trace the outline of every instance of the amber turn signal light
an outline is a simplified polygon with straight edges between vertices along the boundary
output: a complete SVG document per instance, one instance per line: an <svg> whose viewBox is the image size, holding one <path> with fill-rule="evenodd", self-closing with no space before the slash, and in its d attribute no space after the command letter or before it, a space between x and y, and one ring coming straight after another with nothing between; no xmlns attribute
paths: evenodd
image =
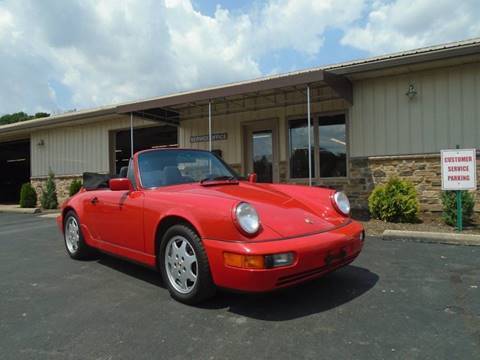
<svg viewBox="0 0 480 360"><path fill-rule="evenodd" d="M264 256L260 255L246 255L224 252L224 264L233 267L252 269L265 269L265 263Z"/></svg>

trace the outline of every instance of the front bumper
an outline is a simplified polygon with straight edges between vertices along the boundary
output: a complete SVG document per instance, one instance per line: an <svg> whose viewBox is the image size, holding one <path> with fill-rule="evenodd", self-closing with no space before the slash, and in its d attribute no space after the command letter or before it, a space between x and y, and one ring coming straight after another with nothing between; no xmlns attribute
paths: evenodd
<svg viewBox="0 0 480 360"><path fill-rule="evenodd" d="M326 232L301 237L262 242L234 242L202 239L208 256L213 279L216 285L220 287L250 292L264 292L288 286L315 278L323 275L348 264L356 258L362 249L364 243L359 239L364 227L353 221L345 226ZM269 269L248 269L231 267L224 264L224 252L253 255L266 255L280 253L291 252L295 253L295 260L293 264L288 266Z"/></svg>

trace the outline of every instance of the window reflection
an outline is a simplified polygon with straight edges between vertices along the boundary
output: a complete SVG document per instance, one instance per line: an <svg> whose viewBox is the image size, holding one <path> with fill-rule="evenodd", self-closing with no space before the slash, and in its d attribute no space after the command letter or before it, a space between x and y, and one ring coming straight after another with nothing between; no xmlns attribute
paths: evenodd
<svg viewBox="0 0 480 360"><path fill-rule="evenodd" d="M346 177L346 137L345 114L340 115L330 116L324 116L319 118L319 144L320 166L320 177Z"/></svg>
<svg viewBox="0 0 480 360"><path fill-rule="evenodd" d="M257 176L257 182L273 182L273 158L272 135L272 131L261 131L259 132L255 132L252 134L253 148L253 169Z"/></svg>
<svg viewBox="0 0 480 360"><path fill-rule="evenodd" d="M308 178L309 175L308 170L308 144L307 119L303 119L299 120L293 120L289 121L289 138L290 160L290 178ZM312 153L311 151L312 159L312 176L314 176L315 172L313 157L314 152L313 147L313 126L311 126Z"/></svg>

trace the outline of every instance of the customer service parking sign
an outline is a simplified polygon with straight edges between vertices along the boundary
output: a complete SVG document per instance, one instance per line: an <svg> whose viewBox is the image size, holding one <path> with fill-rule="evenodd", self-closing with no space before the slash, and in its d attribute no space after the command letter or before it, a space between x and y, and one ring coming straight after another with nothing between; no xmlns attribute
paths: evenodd
<svg viewBox="0 0 480 360"><path fill-rule="evenodd" d="M442 182L442 190L475 190L477 186L476 179L476 149L450 149L448 150L441 150L441 160Z"/></svg>

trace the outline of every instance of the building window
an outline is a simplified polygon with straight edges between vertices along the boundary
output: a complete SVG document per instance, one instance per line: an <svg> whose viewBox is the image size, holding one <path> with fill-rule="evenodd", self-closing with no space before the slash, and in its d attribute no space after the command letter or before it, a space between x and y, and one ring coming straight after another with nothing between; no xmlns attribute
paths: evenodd
<svg viewBox="0 0 480 360"><path fill-rule="evenodd" d="M307 119L302 119L300 120L293 120L289 121L289 143L290 155L289 153L290 161L290 178L308 178L309 175L308 170L308 146ZM312 175L315 173L313 157L314 153L313 138L313 126L311 126L312 152Z"/></svg>
<svg viewBox="0 0 480 360"><path fill-rule="evenodd" d="M319 118L318 124L319 128L318 132L319 136L318 142L319 146L320 178L341 177L345 177L347 172L346 129L345 114L339 114L341 115L327 116L323 116Z"/></svg>
<svg viewBox="0 0 480 360"><path fill-rule="evenodd" d="M347 150L346 119L345 114L336 114L338 115L323 116L312 118L311 134L312 148L312 178L326 178L347 177ZM289 149L289 156L290 178L295 179L303 179L308 178L308 144L307 119L300 119L288 121Z"/></svg>

